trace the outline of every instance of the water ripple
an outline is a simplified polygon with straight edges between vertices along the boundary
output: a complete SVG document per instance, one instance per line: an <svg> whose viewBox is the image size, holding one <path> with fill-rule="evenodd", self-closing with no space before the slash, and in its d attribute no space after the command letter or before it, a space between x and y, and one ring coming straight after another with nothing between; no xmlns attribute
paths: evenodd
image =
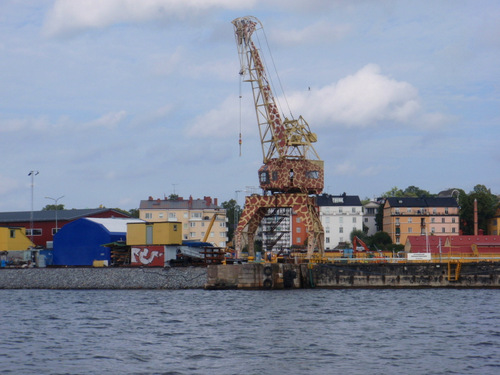
<svg viewBox="0 0 500 375"><path fill-rule="evenodd" d="M316 374L346 373L353 374L497 374L500 369L500 320L498 312L500 293L494 290L339 290L225 291L182 290L176 291L0 290L0 319L2 334L0 349L2 373L9 374L144 374Z"/></svg>

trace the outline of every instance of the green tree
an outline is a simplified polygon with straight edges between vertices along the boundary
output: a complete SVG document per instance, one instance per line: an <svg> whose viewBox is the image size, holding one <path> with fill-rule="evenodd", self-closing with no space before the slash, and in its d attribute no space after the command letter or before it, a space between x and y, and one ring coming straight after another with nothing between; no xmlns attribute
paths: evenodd
<svg viewBox="0 0 500 375"><path fill-rule="evenodd" d="M433 195L427 191L419 188L415 186L408 186L403 192L403 197L408 197L425 198L432 197Z"/></svg>
<svg viewBox="0 0 500 375"><path fill-rule="evenodd" d="M459 195L460 215L460 229L462 230L463 234L470 235L474 234L474 201L477 200L478 222L478 229L482 229L486 233L488 220L494 216L499 203L498 197L496 195L492 194L490 189L483 185L476 185L470 193L466 195L462 190Z"/></svg>
<svg viewBox="0 0 500 375"><path fill-rule="evenodd" d="M64 210L64 204L60 204L56 205L52 204L47 204L43 209L42 207L42 211L60 210Z"/></svg>
<svg viewBox="0 0 500 375"><path fill-rule="evenodd" d="M232 199L224 202L220 205L226 210L226 216L228 220L228 241L232 241L234 237L234 233L238 223L239 217L241 216L242 210L240 206L238 205L236 200Z"/></svg>
<svg viewBox="0 0 500 375"><path fill-rule="evenodd" d="M372 237L371 235L370 242L371 244L379 249L386 249L392 244L392 240L390 236L387 232L379 231L381 232L376 232Z"/></svg>
<svg viewBox="0 0 500 375"><path fill-rule="evenodd" d="M358 229L354 229L350 234L350 240L352 244L355 236L362 240L362 241L366 243L369 239L369 238L364 231Z"/></svg>
<svg viewBox="0 0 500 375"><path fill-rule="evenodd" d="M135 208L134 209L130 209L128 212L129 215L134 218L139 218L139 209Z"/></svg>

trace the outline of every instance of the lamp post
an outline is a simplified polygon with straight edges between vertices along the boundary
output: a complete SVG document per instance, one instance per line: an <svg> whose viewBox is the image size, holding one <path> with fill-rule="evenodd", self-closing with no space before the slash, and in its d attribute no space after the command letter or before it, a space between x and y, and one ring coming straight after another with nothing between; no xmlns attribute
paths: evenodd
<svg viewBox="0 0 500 375"><path fill-rule="evenodd" d="M28 176L31 176L31 203L30 222L30 237L32 243L33 241L33 224L34 196L34 177L39 174L39 171L37 171L33 170L29 172Z"/></svg>
<svg viewBox="0 0 500 375"><path fill-rule="evenodd" d="M55 232L53 233L53 237L58 231L58 212L57 214L58 208L58 204L57 206L58 201L64 197L64 195L62 196L57 198L45 197L46 199L50 199L54 201L55 203L55 227L56 225Z"/></svg>

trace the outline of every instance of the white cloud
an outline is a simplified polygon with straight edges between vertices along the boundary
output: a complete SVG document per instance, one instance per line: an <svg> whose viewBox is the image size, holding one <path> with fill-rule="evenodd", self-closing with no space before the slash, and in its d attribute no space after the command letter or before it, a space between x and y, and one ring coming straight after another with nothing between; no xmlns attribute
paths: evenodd
<svg viewBox="0 0 500 375"><path fill-rule="evenodd" d="M0 175L0 194L5 194L9 192L11 192L18 188L19 185L17 181L6 176Z"/></svg>
<svg viewBox="0 0 500 375"><path fill-rule="evenodd" d="M334 123L354 127L369 127L385 122L407 123L420 126L436 126L444 122L447 116L438 113L425 114L421 106L418 90L409 83L395 80L380 73L380 68L374 64L368 64L357 72L338 81L318 89L314 88L306 92L296 92L288 96L288 102L294 113L301 113L309 122L314 122L315 126ZM424 120L430 123L423 124Z"/></svg>
<svg viewBox="0 0 500 375"><path fill-rule="evenodd" d="M149 21L155 21L172 19L183 20L212 9L220 8L235 9L251 6L256 1L250 0L244 2L231 0L109 0L57 0L47 15L44 24L44 33L49 36L57 36L75 33L89 29L102 28L121 23L143 23Z"/></svg>
<svg viewBox="0 0 500 375"><path fill-rule="evenodd" d="M217 108L211 110L203 115L197 116L187 130L187 136L201 138L205 137L220 138L229 138L238 133L240 125L239 121L240 117L238 100L237 97L232 96L225 99L223 103ZM246 124L246 130L250 129L250 133L254 133L254 130L257 129L255 113L251 107L247 106L241 106L241 117L244 124Z"/></svg>
<svg viewBox="0 0 500 375"><path fill-rule="evenodd" d="M94 128L113 128L117 126L126 116L126 112L122 110L123 111L108 113L95 120L85 123L81 126L85 129Z"/></svg>
<svg viewBox="0 0 500 375"><path fill-rule="evenodd" d="M306 43L322 43L326 41L339 40L341 39L350 32L350 26L346 24L334 24L324 21L320 21L310 25L302 29L288 30L278 30L273 32L271 38L277 42L290 45L294 45Z"/></svg>

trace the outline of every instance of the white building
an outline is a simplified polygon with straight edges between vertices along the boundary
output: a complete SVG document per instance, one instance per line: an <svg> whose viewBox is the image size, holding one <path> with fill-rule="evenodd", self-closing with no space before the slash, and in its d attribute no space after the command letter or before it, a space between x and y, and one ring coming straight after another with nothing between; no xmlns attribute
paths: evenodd
<svg viewBox="0 0 500 375"><path fill-rule="evenodd" d="M350 235L353 230L363 230L363 208L359 196L349 196L345 194L336 196L326 194L320 195L316 197L320 215L320 219L324 229L324 235L325 241L324 246L325 250L333 250L340 242L351 242Z"/></svg>
<svg viewBox="0 0 500 375"><path fill-rule="evenodd" d="M373 201L371 201L363 206L364 211L363 218L363 224L365 228L366 226L367 231L367 235L370 236L374 235L377 231L376 220L376 216L380 207L380 203Z"/></svg>

